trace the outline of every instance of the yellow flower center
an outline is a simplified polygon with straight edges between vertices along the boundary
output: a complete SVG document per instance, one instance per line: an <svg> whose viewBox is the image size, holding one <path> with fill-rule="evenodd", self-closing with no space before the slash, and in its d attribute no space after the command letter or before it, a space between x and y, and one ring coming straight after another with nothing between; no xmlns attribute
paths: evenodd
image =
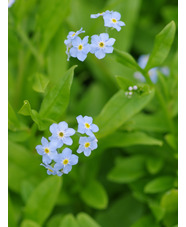
<svg viewBox="0 0 186 227"><path fill-rule="evenodd" d="M88 130L90 127L91 126L87 123L85 123L85 126Z"/></svg>
<svg viewBox="0 0 186 227"><path fill-rule="evenodd" d="M72 37L74 37L76 33L74 33L73 32Z"/></svg>
<svg viewBox="0 0 186 227"><path fill-rule="evenodd" d="M112 21L114 23L118 22L117 21L117 20L113 18Z"/></svg>
<svg viewBox="0 0 186 227"><path fill-rule="evenodd" d="M87 142L84 144L85 148L87 148L91 145L89 144L91 143Z"/></svg>
<svg viewBox="0 0 186 227"><path fill-rule="evenodd" d="M64 133L63 132L59 132L58 136L59 134L59 137L63 137L64 135Z"/></svg>
<svg viewBox="0 0 186 227"><path fill-rule="evenodd" d="M78 47L78 50L82 50L83 49L83 45L80 44Z"/></svg>
<svg viewBox="0 0 186 227"><path fill-rule="evenodd" d="M105 46L104 42L100 42L99 45L99 47L103 48Z"/></svg>
<svg viewBox="0 0 186 227"><path fill-rule="evenodd" d="M64 166L65 165L69 163L69 160L68 159L64 159L63 162Z"/></svg>
<svg viewBox="0 0 186 227"><path fill-rule="evenodd" d="M51 172L55 172L53 170L48 168L48 170Z"/></svg>
<svg viewBox="0 0 186 227"><path fill-rule="evenodd" d="M49 153L51 151L47 148L45 148L44 151L45 153Z"/></svg>

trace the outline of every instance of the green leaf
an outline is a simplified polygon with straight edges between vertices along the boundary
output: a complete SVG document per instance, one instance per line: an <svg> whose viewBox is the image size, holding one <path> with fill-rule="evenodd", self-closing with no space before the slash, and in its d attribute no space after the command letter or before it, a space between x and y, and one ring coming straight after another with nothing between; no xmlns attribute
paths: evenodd
<svg viewBox="0 0 186 227"><path fill-rule="evenodd" d="M86 227L84 226L91 227L100 227L100 225L93 219L87 214L85 213L79 213L77 216L77 221L79 225L79 227Z"/></svg>
<svg viewBox="0 0 186 227"><path fill-rule="evenodd" d="M40 45L41 52L44 53L52 39L53 38L60 27L62 23L67 16L69 12L69 10L70 2L67 0L53 0L52 5L51 2L41 1L39 5L39 9L37 13L37 28L36 32L41 32L42 38Z"/></svg>
<svg viewBox="0 0 186 227"><path fill-rule="evenodd" d="M26 180L22 182L21 187L21 195L24 202L26 203L29 197L33 191L34 190L34 186L28 181Z"/></svg>
<svg viewBox="0 0 186 227"><path fill-rule="evenodd" d="M172 147L176 152L178 148L178 139L177 141L178 138L174 136L176 135L171 134L167 134L166 136L165 134L165 138L166 142L170 145L168 146Z"/></svg>
<svg viewBox="0 0 186 227"><path fill-rule="evenodd" d="M161 205L156 202L152 201L150 202L149 203L149 207L151 210L154 216L158 222L163 218L165 213L165 209L160 206Z"/></svg>
<svg viewBox="0 0 186 227"><path fill-rule="evenodd" d="M121 89L126 90L124 91L128 90L128 87L131 86L136 85L137 84L133 81L126 78L122 76L116 76L116 80Z"/></svg>
<svg viewBox="0 0 186 227"><path fill-rule="evenodd" d="M140 178L145 175L145 161L143 156L136 156L138 155L130 157L124 158L119 158L116 160L116 164L114 168L109 172L108 177L109 180L114 182L121 183L129 183L134 181Z"/></svg>
<svg viewBox="0 0 186 227"><path fill-rule="evenodd" d="M34 83L32 87L34 91L35 90L37 92L39 92L44 93L49 82L49 79L47 77L40 73L36 73L34 80Z"/></svg>
<svg viewBox="0 0 186 227"><path fill-rule="evenodd" d="M59 226L60 227L79 227L79 226L75 218L72 214L69 214L65 216Z"/></svg>
<svg viewBox="0 0 186 227"><path fill-rule="evenodd" d="M162 141L152 137L142 132L116 132L104 138L102 138L99 142L99 147L101 147L101 149L104 149L112 147L124 147L138 145L148 145L155 146L153 145L162 146Z"/></svg>
<svg viewBox="0 0 186 227"><path fill-rule="evenodd" d="M151 216L144 216L142 217L130 227L160 227L160 226L159 224L155 222L154 218Z"/></svg>
<svg viewBox="0 0 186 227"><path fill-rule="evenodd" d="M14 211L15 208L14 207L11 200L10 196L8 194L8 222L9 226L13 227L17 227L18 225L17 224L16 215Z"/></svg>
<svg viewBox="0 0 186 227"><path fill-rule="evenodd" d="M25 219L26 220L22 220L24 221L22 222L20 227L40 227L42 226L37 223L31 220Z"/></svg>
<svg viewBox="0 0 186 227"><path fill-rule="evenodd" d="M19 111L18 113L23 115L26 116L31 116L32 120L37 124L40 130L45 130L48 125L49 121L51 124L51 121L44 119L43 119L37 111L32 109L31 108L30 104L28 100L25 100L23 105Z"/></svg>
<svg viewBox="0 0 186 227"><path fill-rule="evenodd" d="M165 191L175 186L174 185L175 178L170 176L163 176L161 177L155 178L155 179L151 181L145 186L144 191L147 193L157 193Z"/></svg>
<svg viewBox="0 0 186 227"><path fill-rule="evenodd" d="M164 194L161 200L161 207L165 209L167 213L177 212L178 208L178 191L177 189L173 189L169 191Z"/></svg>
<svg viewBox="0 0 186 227"><path fill-rule="evenodd" d="M158 66L159 66L163 63L167 56L170 50L174 39L176 28L175 22L173 21L171 21L158 35L157 33L155 40L153 49L146 66L145 69L147 71L152 68Z"/></svg>
<svg viewBox="0 0 186 227"><path fill-rule="evenodd" d="M115 54L116 58L116 60L125 66L129 68L133 69L137 71L141 71L141 69L135 60L129 53L123 51L117 50L119 49L114 49L113 53Z"/></svg>
<svg viewBox="0 0 186 227"><path fill-rule="evenodd" d="M21 145L13 142L9 141L8 146L8 163L9 161L8 170L8 185L10 189L18 193L20 193L21 189L21 186L24 180L26 180L35 185L39 183L45 176L41 170L40 164L41 162L40 158L33 150L32 152ZM39 172L40 174L37 173Z"/></svg>
<svg viewBox="0 0 186 227"><path fill-rule="evenodd" d="M161 169L163 167L163 163L164 164L162 159L161 158L153 157L151 158L149 158L146 163L148 171L150 172L148 173L154 174L158 173Z"/></svg>
<svg viewBox="0 0 186 227"><path fill-rule="evenodd" d="M41 226L50 214L55 205L61 186L61 178L57 176L50 176L38 185L34 190L30 196L28 200L24 210L24 214L25 218L30 219L37 222L38 222Z"/></svg>
<svg viewBox="0 0 186 227"><path fill-rule="evenodd" d="M80 194L83 201L88 205L96 209L105 209L107 207L108 203L108 197L106 192L102 185L97 181L90 181L87 185L83 187L81 194Z"/></svg>
<svg viewBox="0 0 186 227"><path fill-rule="evenodd" d="M98 116L95 123L99 126L99 132L97 133L97 137L99 138L107 135L112 133L123 124L137 113L143 109L148 103L152 98L154 95L154 91L152 90L153 91L149 93L145 93L142 95L134 94L132 98L128 98L123 90L120 90L109 100L103 108L101 112Z"/></svg>
<svg viewBox="0 0 186 227"><path fill-rule="evenodd" d="M59 79L58 83L50 88L48 91L41 104L40 112L39 112L41 116L45 117L43 118L48 118L52 119L56 121L63 115L68 105L70 95L70 91L71 85L73 80L74 70L77 66L72 66L65 74L64 76Z"/></svg>
<svg viewBox="0 0 186 227"><path fill-rule="evenodd" d="M141 217L144 211L144 204L139 202L130 195L126 195L124 196L120 196L116 199L113 202L106 210L98 213L96 219L97 222L102 226L109 227L113 227L118 226L118 227L122 226L127 227L131 227L131 225Z"/></svg>
<svg viewBox="0 0 186 227"><path fill-rule="evenodd" d="M9 102L8 104L8 129L15 131L19 128L20 128L20 123L13 108Z"/></svg>

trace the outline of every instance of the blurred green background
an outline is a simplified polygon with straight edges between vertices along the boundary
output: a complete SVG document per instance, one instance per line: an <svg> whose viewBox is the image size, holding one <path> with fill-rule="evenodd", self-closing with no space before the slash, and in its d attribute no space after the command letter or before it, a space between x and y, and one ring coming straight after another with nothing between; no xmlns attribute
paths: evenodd
<svg viewBox="0 0 186 227"><path fill-rule="evenodd" d="M9 114L9 181L9 226L34 227L42 226L47 227L94 227L98 226L109 227L113 226L130 227L177 227L177 192L177 105L178 101L177 92L178 61L177 52L178 43L177 32L170 52L163 65L170 67L170 76L166 77L160 75L155 88L161 92L163 99L163 103L155 96L135 113L132 112L135 106L135 102L130 106L131 116L119 126L115 132L102 136L98 134L98 149L92 152L90 157L79 156L79 164L73 167L70 173L61 177L48 176L45 169L40 166L41 158L36 152L35 147L40 141L42 136L49 137L48 127L52 122L67 121L71 127L77 127L75 119L79 114L91 116L98 122L100 112L113 95L120 90L116 77L121 77L137 83L133 77L134 71L117 62L113 54L108 54L104 59L98 60L91 53L83 63L73 58L67 63L66 48L64 42L69 31L78 31L82 26L88 36L105 32L102 18L90 19L90 14L111 10L121 12L121 18L126 24L119 33L115 30L110 31L109 36L117 39L113 47L128 52L137 60L140 55L151 53L156 35L172 20L178 25L178 2L174 0L157 0L153 1L145 0L52 0L16 0L9 10L8 21L8 49L9 61L8 68L9 76L8 80ZM69 96L66 101L65 107L57 117L46 119L39 115L40 106L48 91L58 85L64 76L66 71L73 65L79 66L75 69ZM73 153L77 152L74 144ZM167 119L166 111L171 119Z"/></svg>

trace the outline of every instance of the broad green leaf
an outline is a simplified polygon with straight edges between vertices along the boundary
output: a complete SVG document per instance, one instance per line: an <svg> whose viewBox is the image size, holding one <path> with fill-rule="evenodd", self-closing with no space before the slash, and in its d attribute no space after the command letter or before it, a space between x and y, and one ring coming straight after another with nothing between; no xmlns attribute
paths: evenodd
<svg viewBox="0 0 186 227"><path fill-rule="evenodd" d="M8 194L8 222L9 226L13 227L17 227L18 225L17 224L16 215L14 211L15 208L14 207L11 200L10 196Z"/></svg>
<svg viewBox="0 0 186 227"><path fill-rule="evenodd" d="M72 214L67 214L67 215L63 217L63 219L60 224L59 227L79 227L79 226L75 218Z"/></svg>
<svg viewBox="0 0 186 227"><path fill-rule="evenodd" d="M157 193L165 191L175 186L174 185L175 178L171 176L164 176L156 178L151 181L145 186L144 191L147 193Z"/></svg>
<svg viewBox="0 0 186 227"><path fill-rule="evenodd" d="M121 89L126 90L124 91L128 90L128 87L131 86L136 85L134 81L128 79L122 76L116 76L116 80Z"/></svg>
<svg viewBox="0 0 186 227"><path fill-rule="evenodd" d="M109 180L114 182L121 183L129 183L134 181L140 178L145 175L145 162L144 157L140 156L131 156L133 157L119 158L118 159L117 158L115 167L109 172L108 177Z"/></svg>
<svg viewBox="0 0 186 227"><path fill-rule="evenodd" d="M162 168L164 163L162 159L157 157L151 157L153 158L149 158L146 163L147 168L149 172L149 173L154 174L158 173L161 169Z"/></svg>
<svg viewBox="0 0 186 227"><path fill-rule="evenodd" d="M70 93L70 90L73 78L74 73L74 69L78 66L73 66L59 79L58 83L57 83L49 89L41 104L40 112L39 112L41 116L42 116L45 118L49 118L55 120L53 121L57 121L64 113L68 105Z"/></svg>
<svg viewBox="0 0 186 227"><path fill-rule="evenodd" d="M33 151L32 152L28 150L23 146L19 144L9 141L8 146L8 159L9 163L8 170L8 185L10 189L18 193L20 193L21 189L21 186L24 180L27 180L35 185L39 183L44 177L42 170L41 172L40 172L41 168L40 165L41 161L39 156ZM38 172L39 172L41 173L39 175Z"/></svg>
<svg viewBox="0 0 186 227"><path fill-rule="evenodd" d="M101 226L97 223L96 222L96 221L87 214L85 213L79 213L77 216L77 221L79 225L79 227L86 227L84 226L91 227L99 227Z"/></svg>
<svg viewBox="0 0 186 227"><path fill-rule="evenodd" d="M99 142L101 148L104 149L111 147L124 147L138 145L150 145L155 146L153 145L162 146L162 141L152 137L142 132L116 132L106 137L102 138Z"/></svg>
<svg viewBox="0 0 186 227"><path fill-rule="evenodd" d="M142 217L134 223L131 227L159 227L161 226L157 223L156 222L152 216L144 216Z"/></svg>
<svg viewBox="0 0 186 227"><path fill-rule="evenodd" d="M13 141L14 142L22 142L28 140L28 139L31 135L31 133L30 129L26 129L24 130L14 131L16 132L10 131L8 132L8 136L9 140Z"/></svg>
<svg viewBox="0 0 186 227"><path fill-rule="evenodd" d="M91 181L85 186L84 186L82 190L80 195L81 195L82 200L88 205L96 209L105 209L107 207L108 203L108 197L106 192L102 185L97 181Z"/></svg>
<svg viewBox="0 0 186 227"><path fill-rule="evenodd" d="M106 210L98 213L96 219L96 220L101 226L110 227L118 226L118 227L122 226L127 227L131 227L131 225L141 217L144 211L144 205L135 199L130 195L126 195L124 196L120 196L116 199L113 202Z"/></svg>
<svg viewBox="0 0 186 227"><path fill-rule="evenodd" d="M41 1L39 5L39 9L37 13L37 31L41 32L42 38L41 42L40 43L40 49L42 53L44 53L46 49L60 27L62 23L67 16L69 11L69 3L71 3L67 0L53 0L52 3L52 5L50 1L49 2L45 1Z"/></svg>
<svg viewBox="0 0 186 227"><path fill-rule="evenodd" d="M173 189L169 191L164 194L161 200L161 207L165 209L165 211L169 213L176 212L177 212L178 208L178 191L177 189Z"/></svg>
<svg viewBox="0 0 186 227"><path fill-rule="evenodd" d="M8 128L11 130L16 131L19 127L20 129L20 123L13 108L9 102L8 105Z"/></svg>
<svg viewBox="0 0 186 227"><path fill-rule="evenodd" d="M22 220L24 221L22 222L20 227L40 227L42 226L37 223L31 220L25 219L26 220Z"/></svg>
<svg viewBox="0 0 186 227"><path fill-rule="evenodd" d="M147 71L152 68L158 66L160 66L164 61L169 53L170 50L174 39L176 28L175 22L173 21L172 21L167 25L166 25L164 29L158 34L156 36L153 49L146 66L145 69Z"/></svg>
<svg viewBox="0 0 186 227"><path fill-rule="evenodd" d="M65 214L54 214L54 216L53 214L49 220L47 220L46 227L56 227L54 226L59 227L60 227L60 223L62 222L64 215Z"/></svg>
<svg viewBox="0 0 186 227"><path fill-rule="evenodd" d="M123 51L117 50L119 49L114 49L114 51L113 52L116 57L116 60L125 66L135 70L137 71L141 71L141 69L135 60L129 53Z"/></svg>
<svg viewBox="0 0 186 227"><path fill-rule="evenodd" d="M178 148L178 140L176 139L179 139L172 134L167 134L166 136L165 134L165 138L166 142L171 146L169 147L172 147L176 152Z"/></svg>
<svg viewBox="0 0 186 227"><path fill-rule="evenodd" d="M160 206L161 205L156 202L152 201L149 202L149 207L151 210L154 216L158 222L163 218L165 213L165 209Z"/></svg>
<svg viewBox="0 0 186 227"><path fill-rule="evenodd" d="M34 186L31 184L32 183L26 180L22 182L21 187L21 195L24 202L26 203L27 201L34 189Z"/></svg>
<svg viewBox="0 0 186 227"><path fill-rule="evenodd" d="M34 83L32 87L36 92L39 92L44 93L49 82L49 79L47 77L40 73L36 73L34 80Z"/></svg>
<svg viewBox="0 0 186 227"><path fill-rule="evenodd" d="M129 98L126 96L124 91L120 90L109 100L103 108L101 112L98 116L95 123L97 124L99 128L99 132L97 133L97 137L100 138L112 133L118 128L122 125L128 120L145 107L152 98L154 96L154 92L153 90L149 93L145 93L141 95L134 94L133 97Z"/></svg>
<svg viewBox="0 0 186 227"><path fill-rule="evenodd" d="M19 111L18 113L26 116L31 116L32 120L37 124L40 130L45 130L49 123L50 121L50 123L53 122L49 120L43 119L37 111L32 109L31 108L30 104L28 100L25 100L23 105Z"/></svg>
<svg viewBox="0 0 186 227"><path fill-rule="evenodd" d="M47 218L50 214L55 205L61 186L61 178L57 176L50 176L39 184L34 190L30 196L24 209L24 215L26 219L30 219L42 225Z"/></svg>

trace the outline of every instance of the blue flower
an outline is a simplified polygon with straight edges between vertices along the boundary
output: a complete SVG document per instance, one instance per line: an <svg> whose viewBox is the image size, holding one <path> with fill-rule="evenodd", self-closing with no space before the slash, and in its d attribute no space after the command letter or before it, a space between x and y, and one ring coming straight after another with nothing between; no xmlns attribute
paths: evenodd
<svg viewBox="0 0 186 227"><path fill-rule="evenodd" d="M68 128L68 124L64 121L58 124L54 123L50 126L50 131L52 134L53 135L49 137L50 142L51 141L57 141L58 146L61 147L64 145L62 144L71 145L72 145L73 142L70 136L74 135L75 134L75 130L71 128Z"/></svg>
<svg viewBox="0 0 186 227"><path fill-rule="evenodd" d="M94 136L93 132L95 132L99 131L99 129L97 125L92 123L93 121L92 117L87 117L89 116L82 117L82 115L80 115L77 117L76 118L78 122L78 129L77 131L82 134L86 133L89 136L95 137Z"/></svg>
<svg viewBox="0 0 186 227"><path fill-rule="evenodd" d="M92 150L96 149L98 147L97 144L97 139L94 137L80 137L79 142L80 145L77 151L77 153L82 153L83 151L85 156L89 156L90 155Z"/></svg>
<svg viewBox="0 0 186 227"><path fill-rule="evenodd" d="M51 162L54 158L57 153L57 150L55 149L59 148L58 144L54 141L48 142L48 140L46 138L42 137L41 142L42 145L38 145L37 144L36 149L39 155L42 155L42 159L43 163L48 164L52 163Z"/></svg>
<svg viewBox="0 0 186 227"><path fill-rule="evenodd" d="M150 78L153 83L156 83L158 79L158 70L164 74L166 76L168 76L170 72L169 73L169 68L167 67L155 67L151 69L148 72L148 74ZM138 64L143 70L146 66L149 58L149 55L141 55L138 60ZM143 75L139 72L135 72L134 77L139 80L139 81L144 82L146 81Z"/></svg>
<svg viewBox="0 0 186 227"><path fill-rule="evenodd" d="M82 41L81 38L77 36L76 38L72 40L72 48L70 50L70 56L75 57L79 58L78 59L78 60L83 61L86 59L88 52L89 54L90 48L90 44L88 44L88 38L89 36L84 37Z"/></svg>
<svg viewBox="0 0 186 227"><path fill-rule="evenodd" d="M15 1L16 0L8 0L8 8L10 8Z"/></svg>
<svg viewBox="0 0 186 227"><path fill-rule="evenodd" d="M111 11L107 10L107 11L100 13L95 14L91 14L91 16L90 17L94 19L100 17L98 16L103 16L112 12L114 11Z"/></svg>
<svg viewBox="0 0 186 227"><path fill-rule="evenodd" d="M56 164L54 166L55 169L59 171L60 170L62 170L63 173L67 174L71 171L72 167L72 165L76 165L78 162L78 156L74 154L72 154L72 150L68 148L65 148L62 152L62 153L57 155L54 160L56 161Z"/></svg>
<svg viewBox="0 0 186 227"><path fill-rule="evenodd" d="M47 174L50 175L55 175L62 176L63 174L63 172L58 170L50 165L46 165L41 163L40 165L44 166L47 170Z"/></svg>
<svg viewBox="0 0 186 227"><path fill-rule="evenodd" d="M115 28L118 32L119 31L121 30L121 26L125 26L125 23L122 21L120 21L121 15L119 12L111 12L103 15L104 22L104 26L109 27Z"/></svg>
<svg viewBox="0 0 186 227"><path fill-rule="evenodd" d="M109 35L106 33L102 33L98 36L99 35L94 35L91 37L91 41L90 48L91 46L90 52L95 55L98 59L100 59L104 58L106 53L111 53L113 52L113 48L112 45L114 44L115 40L114 38L109 38Z"/></svg>

